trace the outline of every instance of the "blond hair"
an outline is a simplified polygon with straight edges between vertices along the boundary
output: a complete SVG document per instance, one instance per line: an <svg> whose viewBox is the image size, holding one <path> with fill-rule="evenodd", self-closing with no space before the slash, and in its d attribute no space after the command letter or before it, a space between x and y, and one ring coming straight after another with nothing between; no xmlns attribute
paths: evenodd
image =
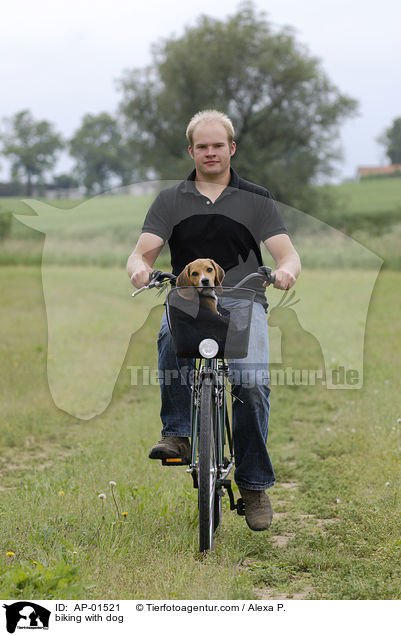
<svg viewBox="0 0 401 636"><path fill-rule="evenodd" d="M234 138L235 131L232 123L228 116L224 113L216 110L203 110L195 114L190 121L186 130L186 136L190 146L193 147L193 135L195 127L200 123L213 122L218 122L223 125L227 133L229 144L231 144Z"/></svg>

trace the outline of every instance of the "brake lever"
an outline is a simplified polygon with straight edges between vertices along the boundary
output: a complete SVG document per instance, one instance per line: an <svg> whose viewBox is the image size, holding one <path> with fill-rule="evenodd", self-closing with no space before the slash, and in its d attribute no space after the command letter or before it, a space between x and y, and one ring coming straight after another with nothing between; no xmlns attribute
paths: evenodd
<svg viewBox="0 0 401 636"><path fill-rule="evenodd" d="M265 277L266 281L270 284L274 284L276 278L275 274L271 274L272 270L269 266L260 266L257 271Z"/></svg>
<svg viewBox="0 0 401 636"><path fill-rule="evenodd" d="M139 289L132 293L132 297L134 297L140 293L144 291L144 290L149 288L149 285L147 285Z"/></svg>
<svg viewBox="0 0 401 636"><path fill-rule="evenodd" d="M132 297L134 297L146 289L159 288L163 285L163 283L159 281L154 280L156 276L156 275L161 272L156 272L151 278L150 282L146 285L132 293Z"/></svg>

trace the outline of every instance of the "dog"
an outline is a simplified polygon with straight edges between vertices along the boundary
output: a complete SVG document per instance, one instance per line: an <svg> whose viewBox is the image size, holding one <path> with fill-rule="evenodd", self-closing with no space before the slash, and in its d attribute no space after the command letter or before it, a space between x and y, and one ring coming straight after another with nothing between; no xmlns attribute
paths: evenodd
<svg viewBox="0 0 401 636"><path fill-rule="evenodd" d="M176 279L176 288L183 287L187 289L178 290L179 295L188 300L195 300L196 291L199 295L200 306L214 313L218 314L217 305L217 295L220 287L225 275L223 268L211 259L197 259L188 264ZM197 288L191 291L191 287Z"/></svg>
<svg viewBox="0 0 401 636"><path fill-rule="evenodd" d="M211 259L198 259L188 264L176 279L176 294L169 304L169 317L174 326L173 333L178 357L199 357L199 343L206 338L213 338L218 342L220 354L223 355L229 322L229 318L218 311L217 304L218 296L222 294L221 284L225 275L224 269Z"/></svg>

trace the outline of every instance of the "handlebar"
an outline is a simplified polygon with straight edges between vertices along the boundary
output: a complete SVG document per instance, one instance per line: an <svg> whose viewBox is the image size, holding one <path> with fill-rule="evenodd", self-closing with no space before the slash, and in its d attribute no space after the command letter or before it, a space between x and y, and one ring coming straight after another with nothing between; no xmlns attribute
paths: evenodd
<svg viewBox="0 0 401 636"><path fill-rule="evenodd" d="M153 287L159 287L166 280L174 281L177 277L172 274L167 272L163 272L159 270L153 270L150 275L148 287L152 288Z"/></svg>
<svg viewBox="0 0 401 636"><path fill-rule="evenodd" d="M276 278L275 274L271 274L272 270L269 266L259 266L257 272L249 274L233 287L236 288L243 287L245 283L254 278L259 278L270 284L272 284L275 282Z"/></svg>
<svg viewBox="0 0 401 636"><path fill-rule="evenodd" d="M171 282L175 281L177 277L175 275L168 272L163 272L159 270L155 270L151 272L148 285L144 286L133 293L132 296L136 295L145 289L160 288L166 280ZM258 278L272 285L275 281L275 275L271 273L272 269L267 266L260 266L257 271L246 276L240 282L233 286L235 288L243 287L245 283L254 278Z"/></svg>
<svg viewBox="0 0 401 636"><path fill-rule="evenodd" d="M167 272L163 272L159 270L155 270L151 272L149 278L149 282L148 284L132 293L132 297L134 297L146 289L158 288L162 287L165 280L175 281L176 276L172 274Z"/></svg>
<svg viewBox="0 0 401 636"><path fill-rule="evenodd" d="M259 273L264 275L269 283L270 284L274 284L276 278L275 274L272 274L272 270L270 267L266 266L260 266L257 271Z"/></svg>
<svg viewBox="0 0 401 636"><path fill-rule="evenodd" d="M256 272L250 274L243 278L240 282L233 286L235 288L242 287L247 282L251 279L255 278L259 278L264 280L270 284L274 283L276 278L274 274L271 273L272 269L267 266L260 266ZM158 287L166 280L172 281L176 279L176 276L170 273L164 272L158 270L154 270L150 276L150 281L148 287Z"/></svg>

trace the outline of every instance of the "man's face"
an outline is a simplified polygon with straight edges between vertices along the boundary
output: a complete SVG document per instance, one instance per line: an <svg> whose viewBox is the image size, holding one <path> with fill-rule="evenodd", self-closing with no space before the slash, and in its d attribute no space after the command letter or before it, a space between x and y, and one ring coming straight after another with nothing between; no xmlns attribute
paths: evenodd
<svg viewBox="0 0 401 636"><path fill-rule="evenodd" d="M201 123L196 126L193 135L193 146L189 146L188 150L190 155L194 160L198 176L206 178L213 176L215 178L226 173L230 165L230 160L236 149L235 142L229 143L227 133L223 125L219 122L209 122L207 123Z"/></svg>

